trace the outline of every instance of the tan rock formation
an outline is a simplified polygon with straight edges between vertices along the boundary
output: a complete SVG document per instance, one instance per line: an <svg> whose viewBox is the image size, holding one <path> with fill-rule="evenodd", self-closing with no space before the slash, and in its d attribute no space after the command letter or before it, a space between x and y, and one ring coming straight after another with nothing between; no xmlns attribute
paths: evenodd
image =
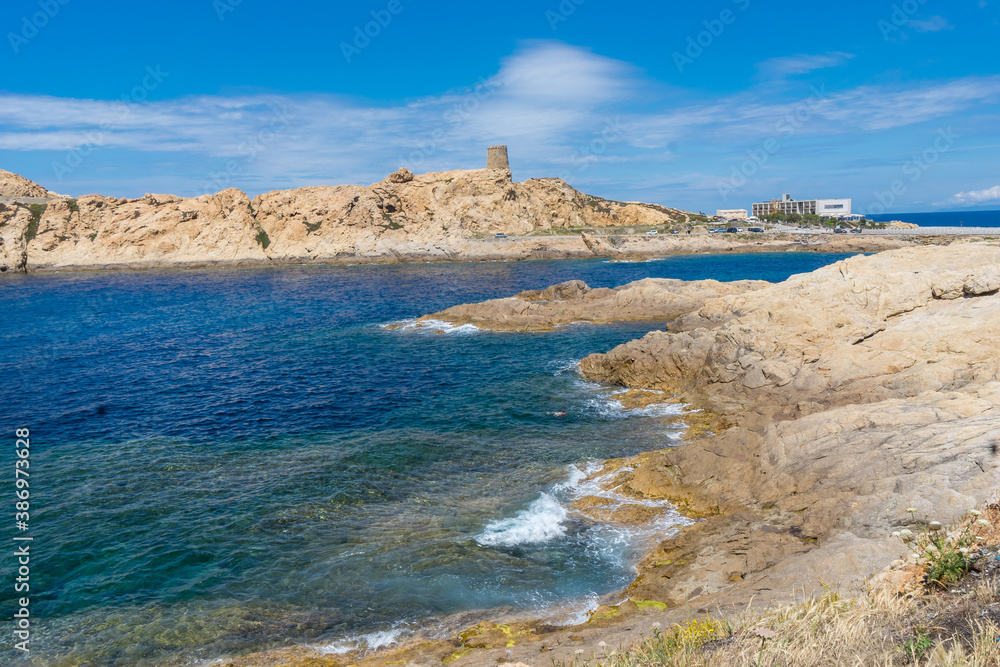
<svg viewBox="0 0 1000 667"><path fill-rule="evenodd" d="M509 172L490 170L457 171L416 176L404 169L369 187L351 186L317 187L267 193L250 200L244 193L233 189L192 199L157 194L131 200L93 195L50 203L37 219L34 234L28 231L25 207L9 204L0 213L0 226L6 247L27 246L27 259L20 265L8 255L7 266L14 270L165 266L367 260L386 261L447 259L469 255L472 260L530 257L535 247L497 248L495 242L485 246L475 237L490 237L496 232L524 234L537 230L617 224L619 210L646 224L663 224L685 218L681 212L661 207L618 204L583 195L558 179L535 179L522 183L510 182ZM554 242L554 253L590 254L577 238ZM45 191L25 181L11 192L41 194ZM576 246L563 250L567 240Z"/></svg>
<svg viewBox="0 0 1000 667"><path fill-rule="evenodd" d="M657 454L638 465L631 491L653 497L691 497L719 504L721 514L663 546L647 560L647 569L634 587L635 594L677 603L754 595L765 601L792 589L815 590L821 581L857 591L867 577L899 556L905 547L888 533L911 523L906 507L946 523L995 496L1000 488L1000 461L993 451L1000 434L1000 363L994 351L1000 347L1000 247L971 245L960 247L908 249L867 257L856 257L764 289L709 301L697 312L671 322L671 332L655 332L602 355L589 356L581 365L587 377L635 387L674 391L725 416L735 426L715 436ZM678 552L694 567L676 566Z"/></svg>
<svg viewBox="0 0 1000 667"><path fill-rule="evenodd" d="M0 196L9 197L23 197L42 198L54 196L48 190L34 182L17 174L0 169Z"/></svg>
<svg viewBox="0 0 1000 667"><path fill-rule="evenodd" d="M458 324L472 324L482 329L504 331L549 331L558 326L579 322L596 323L671 319L698 308L710 299L766 287L768 282L746 280L727 283L711 280L689 282L669 279L645 279L613 289L604 288L592 289L582 281L570 281L538 291L526 291L514 297L458 306L423 317L418 321L442 321Z"/></svg>
<svg viewBox="0 0 1000 667"><path fill-rule="evenodd" d="M705 236L584 235L570 230L583 228L629 231L630 227L680 225L690 217L681 211L654 205L614 202L584 195L558 179L532 179L522 183L512 182L508 171L487 169L415 175L403 169L370 186L315 187L265 193L252 200L236 189L189 199L166 195L149 195L135 200L95 195L31 204L6 203L0 211L0 266L7 266L7 272L56 270L221 265L384 262L457 260L480 261L599 256L623 258L677 253L787 250L872 251L911 243L888 238L731 240ZM496 232L504 232L512 238L494 240Z"/></svg>

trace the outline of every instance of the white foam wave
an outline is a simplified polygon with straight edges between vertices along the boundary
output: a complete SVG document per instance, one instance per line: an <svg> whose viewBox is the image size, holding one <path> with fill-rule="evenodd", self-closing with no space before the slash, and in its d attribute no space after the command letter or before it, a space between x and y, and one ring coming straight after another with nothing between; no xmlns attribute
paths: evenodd
<svg viewBox="0 0 1000 667"><path fill-rule="evenodd" d="M539 498L531 503L528 508L517 513L514 517L490 522L475 540L483 546L513 546L523 544L535 544L549 541L566 534L565 522L568 516L568 511L552 494L543 492Z"/></svg>
<svg viewBox="0 0 1000 667"><path fill-rule="evenodd" d="M387 630L374 632L362 635L349 637L328 645L311 647L323 654L333 654L340 655L359 650L368 651L374 651L395 644L401 636L408 631L402 628L395 628Z"/></svg>
<svg viewBox="0 0 1000 667"><path fill-rule="evenodd" d="M579 380L581 384L598 394L587 402L588 407L595 411L601 417L607 419L622 419L635 416L652 417L676 416L683 413L683 406L675 403L661 403L648 405L643 407L629 408L623 405L616 397L631 390L621 389L609 392L600 385L583 380ZM649 390L649 393L662 394L665 392Z"/></svg>
<svg viewBox="0 0 1000 667"><path fill-rule="evenodd" d="M401 331L415 331L435 333L438 332L446 334L466 334L477 333L481 331L479 328L471 324L458 325L440 320L426 320L408 319L387 323L379 326L384 329L393 329Z"/></svg>

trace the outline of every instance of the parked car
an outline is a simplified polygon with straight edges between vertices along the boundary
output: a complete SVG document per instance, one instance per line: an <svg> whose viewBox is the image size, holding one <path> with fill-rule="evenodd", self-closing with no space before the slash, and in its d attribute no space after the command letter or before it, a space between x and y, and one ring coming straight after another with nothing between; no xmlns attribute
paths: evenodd
<svg viewBox="0 0 1000 667"><path fill-rule="evenodd" d="M658 235L658 231L656 230L650 230L645 233L650 236Z"/></svg>
<svg viewBox="0 0 1000 667"><path fill-rule="evenodd" d="M765 229L758 227L750 227L748 231L752 233L763 233Z"/></svg>
<svg viewBox="0 0 1000 667"><path fill-rule="evenodd" d="M844 229L839 227L834 229L834 233L839 234L846 234L847 232L848 231Z"/></svg>
<svg viewBox="0 0 1000 667"><path fill-rule="evenodd" d="M739 228L735 227L731 227L726 230L726 233L739 233Z"/></svg>
<svg viewBox="0 0 1000 667"><path fill-rule="evenodd" d="M860 228L855 228L851 230L851 233L859 234L863 233L863 230Z"/></svg>
<svg viewBox="0 0 1000 667"><path fill-rule="evenodd" d="M505 239L509 237L504 233L500 232L499 232L495 234L495 238L498 239Z"/></svg>

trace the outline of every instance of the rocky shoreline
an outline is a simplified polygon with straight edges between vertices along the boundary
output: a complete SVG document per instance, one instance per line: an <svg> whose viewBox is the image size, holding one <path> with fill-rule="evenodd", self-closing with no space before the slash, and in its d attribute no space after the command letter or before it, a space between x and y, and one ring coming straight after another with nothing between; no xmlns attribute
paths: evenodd
<svg viewBox="0 0 1000 667"><path fill-rule="evenodd" d="M0 170L0 274L65 271L379 263L511 261L595 257L626 260L677 254L769 251L870 252L915 245L919 240L883 237L816 235L748 236L696 234L644 235L646 229L687 231L706 221L696 214L652 204L611 201L581 193L560 179L533 179L514 183L508 170L484 169L415 175L403 170L367 187L352 185L311 187L269 192L253 198L235 188L194 198L152 194L134 199L88 195L76 198L54 195L28 179Z"/></svg>
<svg viewBox="0 0 1000 667"><path fill-rule="evenodd" d="M566 661L599 654L608 647L629 646L653 627L732 610L781 604L833 588L848 597L865 595L871 578L909 550L892 532L911 526L915 512L948 524L972 508L996 501L1000 482L1000 377L1000 244L961 242L948 247L911 248L852 258L781 283L687 290L691 309L670 319L665 329L580 362L584 377L629 388L624 401L673 401L693 407L685 417L692 425L683 445L608 463L600 473L617 493L643 500L667 500L698 521L660 543L643 561L637 578L622 594L628 601L597 609L583 625L558 629L542 621L482 622L448 639L424 640L370 654L321 655L300 647L233 659L231 665L333 665L390 663L473 665ZM575 317L591 291L606 310L599 320L635 317L635 310L612 308L613 295L571 284L520 297L534 331ZM478 317L477 325L512 330L510 299L455 308L456 317ZM649 283L642 288L684 294L684 285Z"/></svg>

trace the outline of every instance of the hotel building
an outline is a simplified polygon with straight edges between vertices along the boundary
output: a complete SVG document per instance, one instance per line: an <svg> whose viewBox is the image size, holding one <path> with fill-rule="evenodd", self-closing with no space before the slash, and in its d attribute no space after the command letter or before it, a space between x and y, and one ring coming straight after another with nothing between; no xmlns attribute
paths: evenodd
<svg viewBox="0 0 1000 667"><path fill-rule="evenodd" d="M784 194L780 200L774 199L768 202L754 203L752 207L753 216L760 218L775 213L804 215L809 214L825 217L841 217L851 215L852 199L831 199L795 200L788 194Z"/></svg>

